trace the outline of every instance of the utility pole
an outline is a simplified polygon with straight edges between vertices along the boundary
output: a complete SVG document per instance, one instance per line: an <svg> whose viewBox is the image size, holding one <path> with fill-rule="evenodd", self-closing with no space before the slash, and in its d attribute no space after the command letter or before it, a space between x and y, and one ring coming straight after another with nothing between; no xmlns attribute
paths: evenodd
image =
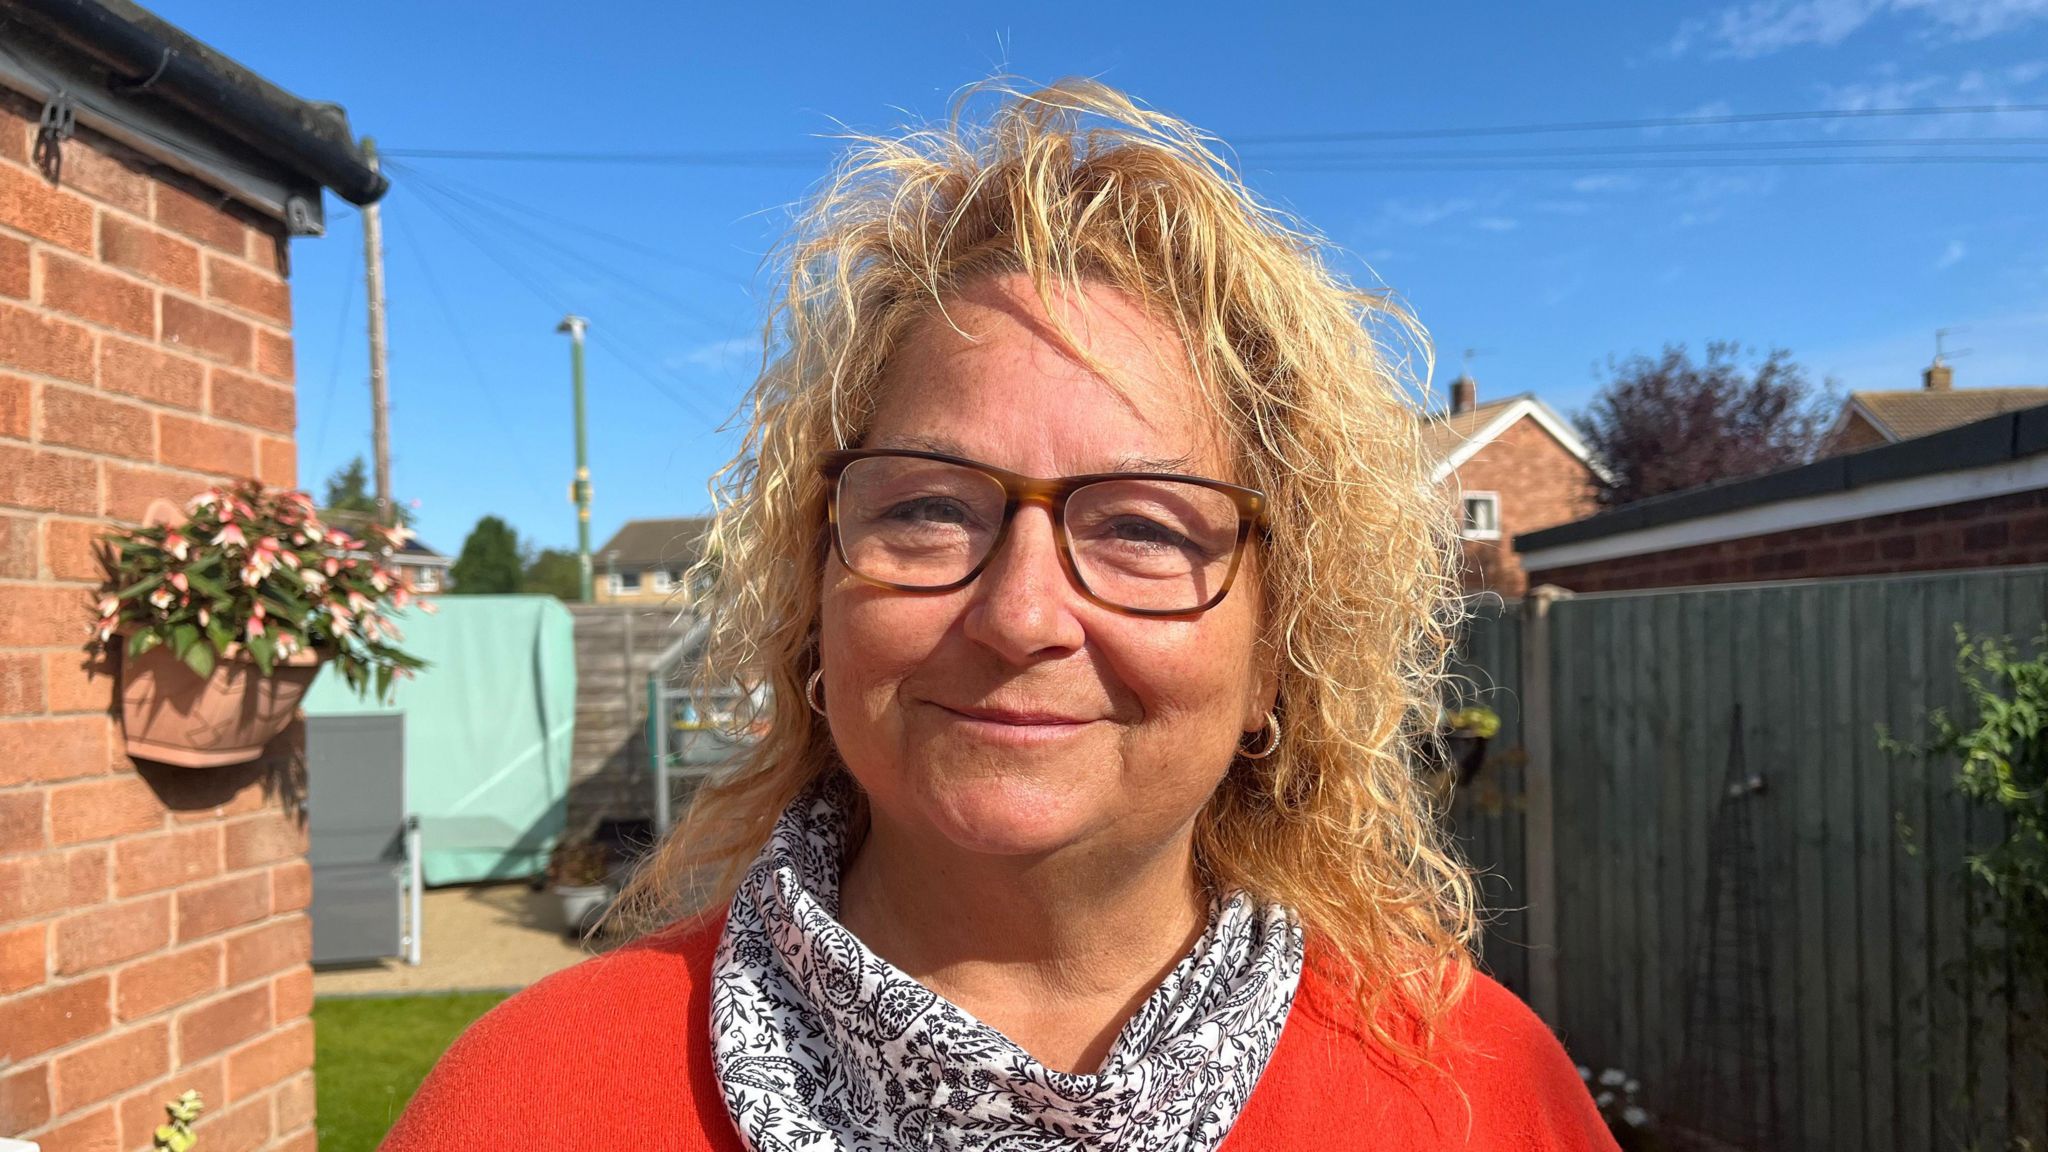
<svg viewBox="0 0 2048 1152"><path fill-rule="evenodd" d="M376 201L361 208L365 249L371 391L373 403L373 446L377 521L388 528L396 524L390 481L386 305L380 207ZM372 171L379 168L374 139L365 136L361 146Z"/></svg>
<svg viewBox="0 0 2048 1152"><path fill-rule="evenodd" d="M563 318L556 331L570 335L572 342L572 362L576 467L571 496L578 509L580 603L593 603L593 577L590 538L590 512L591 490L587 457L584 369L584 338L588 320L579 316L571 315Z"/></svg>

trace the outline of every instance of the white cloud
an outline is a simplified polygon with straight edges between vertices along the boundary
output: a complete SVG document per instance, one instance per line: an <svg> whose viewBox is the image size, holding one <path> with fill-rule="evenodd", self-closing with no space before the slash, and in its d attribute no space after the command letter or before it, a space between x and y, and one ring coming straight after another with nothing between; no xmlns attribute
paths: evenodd
<svg viewBox="0 0 2048 1152"><path fill-rule="evenodd" d="M1589 194L1601 192L1615 192L1632 190L1640 184L1636 177L1626 175L1604 174L1579 177L1571 181L1571 190L1583 194Z"/></svg>
<svg viewBox="0 0 2048 1152"><path fill-rule="evenodd" d="M1503 233L1515 230L1519 226L1519 222L1513 218L1498 216L1485 216L1474 220L1474 226L1482 230L1497 233Z"/></svg>
<svg viewBox="0 0 2048 1152"><path fill-rule="evenodd" d="M1884 75L1874 81L1817 85L1822 107L1854 110L1932 105L1998 106L2041 102L2038 82L2048 74L2048 61L2032 61L2000 68L1969 70L1956 75L1930 74L1913 77ZM1886 134L1932 139L1945 137L2023 135L2048 130L2048 112L2007 109L1979 114L1910 117L1887 123ZM1845 122L1837 121L1827 126L1831 132L1845 128Z"/></svg>
<svg viewBox="0 0 2048 1152"><path fill-rule="evenodd" d="M1953 41L1977 40L1999 35L2048 17L2048 0L1752 0L1723 9L1709 17L1685 20L1667 47L1672 56L1685 55L1702 46L1713 56L1754 58L1801 46L1830 46L1840 43L1883 14L1917 20L1923 38Z"/></svg>
<svg viewBox="0 0 2048 1152"><path fill-rule="evenodd" d="M1399 199L1390 199L1383 202L1376 228L1398 227L1403 228L1426 228L1471 211L1477 206L1472 198L1452 198L1432 201L1414 201Z"/></svg>
<svg viewBox="0 0 2048 1152"><path fill-rule="evenodd" d="M759 336L741 336L705 343L668 357L666 366L671 369L690 368L712 372L721 372L752 365L760 355L761 344Z"/></svg>
<svg viewBox="0 0 2048 1152"><path fill-rule="evenodd" d="M1973 40L1998 35L2038 19L2048 18L2048 0L1892 0L1895 10L1919 12L1937 24L1955 40Z"/></svg>
<svg viewBox="0 0 2048 1152"><path fill-rule="evenodd" d="M1951 240L1935 263L1935 269L1942 270L1950 268L1961 262L1967 254L1967 246L1960 240Z"/></svg>

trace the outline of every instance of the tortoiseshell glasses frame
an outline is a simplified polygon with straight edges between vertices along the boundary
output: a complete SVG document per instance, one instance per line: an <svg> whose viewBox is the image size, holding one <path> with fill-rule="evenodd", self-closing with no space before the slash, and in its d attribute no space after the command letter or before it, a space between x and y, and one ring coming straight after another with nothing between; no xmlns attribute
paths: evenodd
<svg viewBox="0 0 2048 1152"><path fill-rule="evenodd" d="M1045 507L1054 525L1059 560L1070 581L1089 601L1114 612L1141 617L1187 617L1207 612L1225 599L1243 562L1246 546L1255 528L1263 534L1268 527L1267 498L1258 490L1201 477L1164 472L1108 472L1049 478L1027 476L965 458L934 452L888 449L851 449L823 452L819 468L828 485L827 518L834 551L849 573L868 584L897 591L935 593L952 591L972 583L984 571L1005 543L1017 511L1028 504ZM1199 603L1190 606L1156 607L1133 606L1105 596L1091 586L1075 556L1067 511L1070 498L1091 486L1125 482L1162 482L1210 491L1227 497L1237 516L1227 564L1214 590ZM861 461L891 458L939 463L978 473L1000 488L1005 500L1000 523L979 559L961 576L942 583L904 583L863 571L850 554L842 524L842 494L847 471Z"/></svg>

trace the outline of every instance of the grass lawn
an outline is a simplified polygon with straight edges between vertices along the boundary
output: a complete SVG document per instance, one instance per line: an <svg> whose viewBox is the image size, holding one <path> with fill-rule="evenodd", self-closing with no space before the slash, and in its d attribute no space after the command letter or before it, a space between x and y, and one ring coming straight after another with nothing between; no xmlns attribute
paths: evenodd
<svg viewBox="0 0 2048 1152"><path fill-rule="evenodd" d="M495 992L376 998L341 998L317 1000L312 1013L316 1028L316 1081L319 1141L322 1152L373 1152L442 1052L474 1020L505 997Z"/></svg>

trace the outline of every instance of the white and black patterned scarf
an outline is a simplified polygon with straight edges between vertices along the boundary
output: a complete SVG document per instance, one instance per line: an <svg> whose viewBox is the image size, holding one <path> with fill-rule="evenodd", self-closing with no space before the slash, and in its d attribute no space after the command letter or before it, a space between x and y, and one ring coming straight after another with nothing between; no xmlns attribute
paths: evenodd
<svg viewBox="0 0 2048 1152"><path fill-rule="evenodd" d="M712 1023L714 1061L730 1114L748 1147L757 1151L934 1149L943 1152L1049 1152L1090 1148L1123 1152L1208 1152L1223 1142L1278 1043L1303 967L1303 933L1284 909L1259 906L1243 893L1215 905L1209 930L1125 1025L1097 1075L1063 1074L1043 1066L1006 1037L872 953L837 920L849 783L836 779L810 788L786 810L732 903L713 966Z"/></svg>

